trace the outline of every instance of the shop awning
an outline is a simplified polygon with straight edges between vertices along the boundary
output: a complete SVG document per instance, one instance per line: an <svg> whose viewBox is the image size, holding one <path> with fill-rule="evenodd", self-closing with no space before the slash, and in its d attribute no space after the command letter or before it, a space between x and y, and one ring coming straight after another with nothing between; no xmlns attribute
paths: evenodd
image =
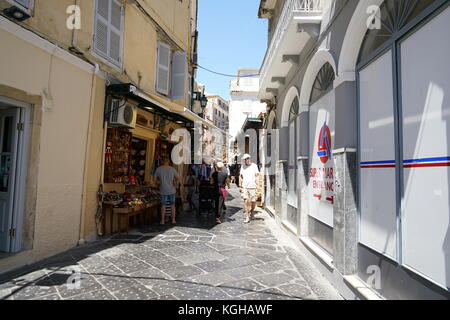
<svg viewBox="0 0 450 320"><path fill-rule="evenodd" d="M113 96L117 96L131 99L139 103L139 108L157 115L172 121L177 122L190 128L194 127L193 120L183 116L177 112L181 107L171 102L165 101L163 102L161 98L149 94L138 88L132 84L114 84L107 86L107 94ZM176 105L177 110L173 110Z"/></svg>
<svg viewBox="0 0 450 320"><path fill-rule="evenodd" d="M251 128L256 129L262 129L263 119L259 118L247 118L244 123L242 129L244 131Z"/></svg>
<svg viewBox="0 0 450 320"><path fill-rule="evenodd" d="M207 121L193 112L189 109L172 102L163 99L163 98L147 93L133 85L134 84L112 84L107 87L107 93L111 95L117 95L130 98L140 103L139 107L146 111L158 114L166 118L171 119L174 121L182 121L187 127L191 128L194 126L194 122L201 122L204 126L218 130L229 136L226 132ZM154 110L149 110L150 108Z"/></svg>

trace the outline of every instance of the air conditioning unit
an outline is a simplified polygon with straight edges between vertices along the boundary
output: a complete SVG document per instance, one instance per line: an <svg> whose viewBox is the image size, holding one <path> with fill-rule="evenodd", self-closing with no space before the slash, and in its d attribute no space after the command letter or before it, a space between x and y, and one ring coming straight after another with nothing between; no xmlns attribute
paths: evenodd
<svg viewBox="0 0 450 320"><path fill-rule="evenodd" d="M5 15L18 21L23 21L31 17L33 10L33 4L34 4L32 0L0 0L0 11Z"/></svg>
<svg viewBox="0 0 450 320"><path fill-rule="evenodd" d="M136 124L137 116L137 110L136 106L131 103L127 102L124 103L123 100L117 99L111 99L110 111L109 124L113 126L118 126L122 127L135 128Z"/></svg>

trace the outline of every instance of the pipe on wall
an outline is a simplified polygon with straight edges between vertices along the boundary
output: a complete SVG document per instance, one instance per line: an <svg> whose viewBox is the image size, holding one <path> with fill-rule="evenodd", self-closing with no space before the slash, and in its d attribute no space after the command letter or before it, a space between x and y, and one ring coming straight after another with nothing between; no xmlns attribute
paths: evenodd
<svg viewBox="0 0 450 320"><path fill-rule="evenodd" d="M94 116L95 102L95 96L96 84L97 82L96 77L100 70L99 65L95 62L95 67L92 73L91 95L90 100L90 106L88 124L88 129L86 137L86 144L84 165L83 180L82 185L83 189L81 197L81 202L82 204L81 209L79 231L79 236L78 245L81 245L85 243L84 235L85 231L85 217L86 213L87 193L87 184L88 168L90 152L91 142L92 125Z"/></svg>

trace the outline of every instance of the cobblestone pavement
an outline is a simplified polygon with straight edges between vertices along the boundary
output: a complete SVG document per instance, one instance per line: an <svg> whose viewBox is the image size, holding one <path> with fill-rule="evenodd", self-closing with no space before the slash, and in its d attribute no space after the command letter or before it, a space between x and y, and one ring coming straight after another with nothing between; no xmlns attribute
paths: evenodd
<svg viewBox="0 0 450 320"><path fill-rule="evenodd" d="M41 300L80 299L96 300L101 299L163 299L221 300L298 299L341 299L336 291L293 246L289 239L267 213L259 211L249 225L244 223L241 198L235 188L228 195L226 222L216 226L214 217L187 212L179 216L177 227L148 226L127 235L119 235L91 244L76 248L30 267L0 277L0 300L37 299Z"/></svg>

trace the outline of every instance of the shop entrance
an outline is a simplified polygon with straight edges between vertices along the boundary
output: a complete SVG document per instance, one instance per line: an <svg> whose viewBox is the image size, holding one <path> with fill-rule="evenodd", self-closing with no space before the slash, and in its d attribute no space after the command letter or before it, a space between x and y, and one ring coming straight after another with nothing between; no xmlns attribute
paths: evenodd
<svg viewBox="0 0 450 320"><path fill-rule="evenodd" d="M20 230L21 226L23 207L24 192L22 192L24 172L23 167L23 141L24 125L23 120L24 114L24 110L11 104L5 99L0 97L0 255L19 251L21 234Z"/></svg>

